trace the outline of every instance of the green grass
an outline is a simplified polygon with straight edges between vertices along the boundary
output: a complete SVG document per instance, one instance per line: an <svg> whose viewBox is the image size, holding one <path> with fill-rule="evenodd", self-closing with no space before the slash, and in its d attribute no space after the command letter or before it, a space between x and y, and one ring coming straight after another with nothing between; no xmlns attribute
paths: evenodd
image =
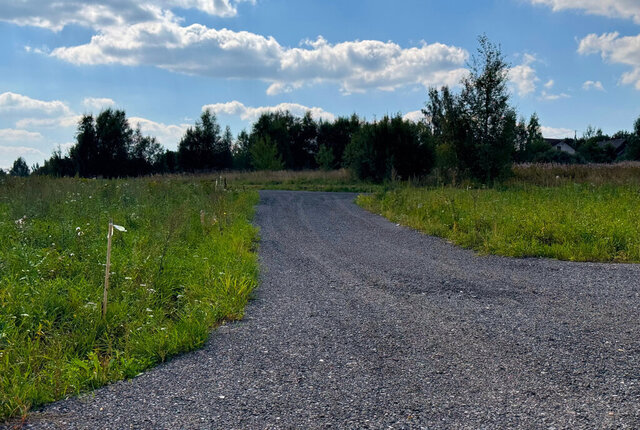
<svg viewBox="0 0 640 430"><path fill-rule="evenodd" d="M425 233L445 238L456 244L482 253L516 257L547 257L564 260L606 262L640 262L640 189L634 185L608 185L567 184L554 187L543 187L531 185L513 185L495 189L421 188L406 187L386 192L359 196L358 204L395 222L412 227Z"/></svg>
<svg viewBox="0 0 640 430"><path fill-rule="evenodd" d="M24 416L30 408L119 379L132 377L173 355L200 347L208 337L210 329L223 321L240 318L257 280L258 268L255 250L257 231L250 223L258 193L217 190L212 180L198 177L151 178L128 180L55 179L35 177L0 179L0 420ZM105 270L107 226L110 218L128 231L114 233L107 319L101 318L101 303Z"/></svg>
<svg viewBox="0 0 640 430"><path fill-rule="evenodd" d="M244 189L261 189L307 191L350 192L372 192L382 189L381 185L364 182L354 179L348 170L341 169L326 172L321 170L291 171L267 171L245 172L231 172L223 173L222 177L226 178L229 184L234 187Z"/></svg>

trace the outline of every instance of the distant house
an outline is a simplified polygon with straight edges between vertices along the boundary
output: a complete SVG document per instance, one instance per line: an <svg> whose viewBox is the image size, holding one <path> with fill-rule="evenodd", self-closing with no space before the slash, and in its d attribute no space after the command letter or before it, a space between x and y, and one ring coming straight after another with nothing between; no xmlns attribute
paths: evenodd
<svg viewBox="0 0 640 430"><path fill-rule="evenodd" d="M574 148L567 143L567 139L554 139L544 138L545 142L547 143L555 150L567 153L567 154L574 155L576 152Z"/></svg>
<svg viewBox="0 0 640 430"><path fill-rule="evenodd" d="M617 138L619 139L604 140L597 143L598 147L605 150L609 145L614 149L616 157L618 157L624 153L626 149L627 145L627 140L623 138Z"/></svg>

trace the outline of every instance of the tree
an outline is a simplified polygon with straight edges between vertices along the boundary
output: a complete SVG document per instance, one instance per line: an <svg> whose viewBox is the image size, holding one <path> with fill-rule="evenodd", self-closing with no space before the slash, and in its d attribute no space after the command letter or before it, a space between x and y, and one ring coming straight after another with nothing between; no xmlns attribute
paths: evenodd
<svg viewBox="0 0 640 430"><path fill-rule="evenodd" d="M471 173L475 178L488 183L499 177L504 176L510 171L513 147L513 135L515 119L515 112L509 105L509 93L507 88L509 67L499 47L490 42L486 36L480 36L477 54L473 56L469 65L470 75L462 80L463 86L461 98L472 144L471 151L474 160L470 163Z"/></svg>
<svg viewBox="0 0 640 430"><path fill-rule="evenodd" d="M429 172L433 166L434 158L434 152L431 139L431 133L424 124L417 124L404 119L399 115L392 117L385 116L382 120L371 123L363 124L358 132L353 137L352 142L346 147L344 157L346 166L352 169L353 173L360 179L380 182L397 177L404 179L423 176Z"/></svg>
<svg viewBox="0 0 640 430"><path fill-rule="evenodd" d="M188 128L180 142L178 148L178 158L180 166L184 170L190 171L220 169L225 169L231 167L232 160L231 155L231 145L221 137L221 129L216 117L209 110L205 110L193 128Z"/></svg>
<svg viewBox="0 0 640 430"><path fill-rule="evenodd" d="M98 174L98 150L97 137L93 115L83 115L79 122L76 137L76 144L70 149L70 157L75 165L76 170L81 177L88 177ZM53 176L59 176L57 172Z"/></svg>
<svg viewBox="0 0 640 430"><path fill-rule="evenodd" d="M321 145L315 157L317 163L320 169L327 171L331 170L333 168L334 160L334 155L332 149L324 145Z"/></svg>
<svg viewBox="0 0 640 430"><path fill-rule="evenodd" d="M134 176L139 175L149 174L153 172L155 168L159 166L163 152L162 146L157 141L155 137L143 136L139 124L133 133L130 155L130 169L129 173Z"/></svg>
<svg viewBox="0 0 640 430"><path fill-rule="evenodd" d="M10 175L13 176L24 177L29 176L30 170L24 158L20 157L15 160L9 172Z"/></svg>
<svg viewBox="0 0 640 430"><path fill-rule="evenodd" d="M259 138L257 142L250 148L252 164L256 170L282 170L284 167L284 163L281 156L278 154L278 150L276 144L272 142L268 136L263 138Z"/></svg>
<svg viewBox="0 0 640 430"><path fill-rule="evenodd" d="M97 148L96 155L96 173L106 177L119 177L128 175L128 165L130 149L132 144L133 131L129 125L125 112L122 110L115 110L108 108L100 113L96 119L95 126Z"/></svg>
<svg viewBox="0 0 640 430"><path fill-rule="evenodd" d="M249 134L244 130L240 132L232 149L233 163L233 168L241 170L248 170L252 168L251 157L251 140Z"/></svg>

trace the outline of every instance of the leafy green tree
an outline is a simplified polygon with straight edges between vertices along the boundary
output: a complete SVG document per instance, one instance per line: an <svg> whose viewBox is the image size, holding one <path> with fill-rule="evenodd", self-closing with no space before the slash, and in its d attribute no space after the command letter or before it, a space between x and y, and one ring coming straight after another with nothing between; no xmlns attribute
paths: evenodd
<svg viewBox="0 0 640 430"><path fill-rule="evenodd" d="M130 154L130 175L138 175L149 174L157 169L163 153L163 148L157 141L155 137L145 136L142 133L139 125L134 131L132 137L132 142Z"/></svg>
<svg viewBox="0 0 640 430"><path fill-rule="evenodd" d="M263 138L258 138L257 142L253 144L250 150L252 165L256 170L282 170L285 165L281 157L278 153L278 149L275 143L271 142L270 138L267 136Z"/></svg>
<svg viewBox="0 0 640 430"><path fill-rule="evenodd" d="M332 169L334 165L334 157L333 150L329 147L322 145L319 149L317 154L315 158L319 168L325 171L328 171Z"/></svg>
<svg viewBox="0 0 640 430"><path fill-rule="evenodd" d="M249 134L244 130L238 134L235 144L232 149L233 165L233 169L244 170L248 170L252 168L250 147L251 149L251 140Z"/></svg>
<svg viewBox="0 0 640 430"><path fill-rule="evenodd" d="M512 159L514 122L515 111L509 106L509 92L507 88L509 67L499 47L490 42L486 36L480 36L479 41L479 49L469 65L470 75L462 80L463 86L461 98L472 144L470 154L474 158L469 167L472 175L477 179L488 183L499 177L505 176L510 170Z"/></svg>
<svg viewBox="0 0 640 430"><path fill-rule="evenodd" d="M24 177L29 176L30 170L24 158L20 157L15 160L9 172L10 175L13 176Z"/></svg>
<svg viewBox="0 0 640 430"><path fill-rule="evenodd" d="M352 141L345 150L345 163L359 179L381 182L397 177L404 179L423 176L429 172L433 166L435 157L431 139L431 134L426 127L403 119L399 114L392 118L385 116L382 120L362 125L360 129L353 137Z"/></svg>
<svg viewBox="0 0 640 430"><path fill-rule="evenodd" d="M317 142L318 148L324 146L331 149L334 155L335 161L335 165L340 166L344 164L343 156L345 149L350 142L353 136L360 128L361 122L357 115L354 114L350 117L340 117L333 121L319 121L317 129Z"/></svg>
<svg viewBox="0 0 640 430"><path fill-rule="evenodd" d="M125 176L129 173L128 168L129 154L132 143L133 131L129 125L125 112L122 110L115 110L108 108L100 113L96 119L95 127L97 142L97 173L105 177L116 177Z"/></svg>
<svg viewBox="0 0 640 430"><path fill-rule="evenodd" d="M97 136L94 118L92 115L83 115L79 122L76 137L76 144L70 149L70 157L74 164L76 172L82 177L88 177L98 174L98 149ZM48 172L55 176L64 176L62 171ZM52 160L52 168L55 169L53 166L59 166L58 160ZM60 153L57 157L60 158Z"/></svg>
<svg viewBox="0 0 640 430"><path fill-rule="evenodd" d="M230 143L221 137L221 129L214 114L207 110L201 114L200 120L196 122L195 126L187 129L178 146L178 157L179 163L182 169L188 171L209 170L216 169L218 170L230 168L232 161Z"/></svg>

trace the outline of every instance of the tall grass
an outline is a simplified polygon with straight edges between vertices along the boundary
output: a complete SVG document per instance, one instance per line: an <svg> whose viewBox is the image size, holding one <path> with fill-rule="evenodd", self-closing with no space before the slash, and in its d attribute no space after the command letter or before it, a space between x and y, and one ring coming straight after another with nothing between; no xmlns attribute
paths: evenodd
<svg viewBox="0 0 640 430"><path fill-rule="evenodd" d="M30 408L119 379L131 377L173 355L199 347L204 343L212 327L224 320L240 318L257 280L257 260L254 250L257 231L250 223L258 193L225 191L206 178L152 178L129 180L54 179L34 177L0 179L0 419L25 415ZM107 224L111 218L128 232L116 232L113 241L108 309L105 320L101 316L101 300L105 271Z"/></svg>
<svg viewBox="0 0 640 430"><path fill-rule="evenodd" d="M319 191L370 192L381 189L381 186L357 180L347 169L338 169L340 170L328 171L316 170L294 171L289 170L283 171L226 172L222 176L235 187L253 189L275 189L309 191Z"/></svg>
<svg viewBox="0 0 640 430"><path fill-rule="evenodd" d="M604 164L571 165L550 163L546 164L522 164L513 166L513 177L508 183L515 184L531 184L543 186L556 186L574 183L583 183L597 185L640 185L640 162L620 162L622 163Z"/></svg>
<svg viewBox="0 0 640 430"><path fill-rule="evenodd" d="M357 202L366 209L381 214L393 221L415 228L428 234L443 237L457 244L483 253L517 257L547 257L565 260L612 262L640 262L640 189L632 185L566 184L548 187L520 184L489 189L423 188L406 187L382 193L359 196Z"/></svg>

